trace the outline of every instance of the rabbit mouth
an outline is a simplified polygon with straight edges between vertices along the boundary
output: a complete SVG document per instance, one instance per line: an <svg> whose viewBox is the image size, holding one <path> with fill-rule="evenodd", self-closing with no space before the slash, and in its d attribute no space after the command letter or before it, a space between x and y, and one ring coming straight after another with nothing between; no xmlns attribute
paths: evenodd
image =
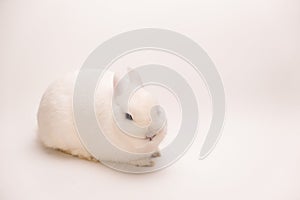
<svg viewBox="0 0 300 200"><path fill-rule="evenodd" d="M152 141L153 139L156 135L155 133L154 135L150 137L148 136L145 138L150 140L148 141Z"/></svg>

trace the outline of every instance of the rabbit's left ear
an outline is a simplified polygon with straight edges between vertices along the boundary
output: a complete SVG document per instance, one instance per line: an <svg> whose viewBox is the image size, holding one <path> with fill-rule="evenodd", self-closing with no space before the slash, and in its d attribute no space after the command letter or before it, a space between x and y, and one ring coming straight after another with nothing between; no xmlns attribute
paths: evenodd
<svg viewBox="0 0 300 200"><path fill-rule="evenodd" d="M129 67L128 66L127 70L129 78L129 79L131 83L132 84L136 86L142 85L142 81L140 76L138 72L136 70Z"/></svg>

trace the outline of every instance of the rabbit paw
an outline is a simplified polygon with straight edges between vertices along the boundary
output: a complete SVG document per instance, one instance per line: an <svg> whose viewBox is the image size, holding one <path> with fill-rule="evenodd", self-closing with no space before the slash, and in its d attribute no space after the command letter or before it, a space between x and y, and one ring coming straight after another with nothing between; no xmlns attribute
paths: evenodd
<svg viewBox="0 0 300 200"><path fill-rule="evenodd" d="M161 155L162 154L158 151L156 152L155 152L150 156L153 158L160 157Z"/></svg>
<svg viewBox="0 0 300 200"><path fill-rule="evenodd" d="M134 165L138 167L151 167L155 165L155 162L153 160L149 159L139 159L141 160L137 160L129 161L129 164Z"/></svg>

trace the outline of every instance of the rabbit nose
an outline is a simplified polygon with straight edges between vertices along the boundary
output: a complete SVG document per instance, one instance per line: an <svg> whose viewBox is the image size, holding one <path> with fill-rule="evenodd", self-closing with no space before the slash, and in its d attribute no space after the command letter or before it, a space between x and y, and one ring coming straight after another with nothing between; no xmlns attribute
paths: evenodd
<svg viewBox="0 0 300 200"><path fill-rule="evenodd" d="M146 138L149 139L150 139L150 141L154 138L159 131L160 130L153 127L149 126L151 127L148 127L148 129L146 133Z"/></svg>
<svg viewBox="0 0 300 200"><path fill-rule="evenodd" d="M159 106L154 106L151 110L151 117L152 121L150 126L149 129L149 130L154 131L159 131L159 129L163 127L166 121L166 117L163 109Z"/></svg>
<svg viewBox="0 0 300 200"><path fill-rule="evenodd" d="M156 131L155 131L150 128L149 128L146 134L146 138L152 138L156 135Z"/></svg>

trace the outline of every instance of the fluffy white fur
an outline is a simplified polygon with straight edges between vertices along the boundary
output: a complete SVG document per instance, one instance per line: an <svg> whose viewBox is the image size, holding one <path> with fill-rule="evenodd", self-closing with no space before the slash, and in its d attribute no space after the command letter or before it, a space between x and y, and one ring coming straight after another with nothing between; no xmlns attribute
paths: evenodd
<svg viewBox="0 0 300 200"><path fill-rule="evenodd" d="M64 77L57 80L51 84L44 94L40 103L38 114L39 137L42 143L47 147L56 149L75 156L90 160L95 158L85 150L78 137L74 121L72 100L75 83L78 71L74 73L68 74ZM112 117L112 110L111 101L118 78L113 72L107 71L95 92L95 107L98 123L100 123L105 136L115 145L127 151L137 153L149 153L149 156L136 160L132 160L116 158L112 152L107 152L101 160L127 163L139 166L149 166L153 165L152 157L159 155L158 150L158 146L165 136L166 128L161 129L151 141L146 138L142 139L129 136L121 131L116 125ZM150 110L157 102L151 94L142 88L137 91L131 98L129 102L129 111L132 115L135 123L141 126L147 126L151 123ZM129 82L135 82L138 77L133 77ZM124 117L120 116L122 120L129 120ZM120 91L121 94L128 91ZM120 88L127 88L125 86Z"/></svg>

